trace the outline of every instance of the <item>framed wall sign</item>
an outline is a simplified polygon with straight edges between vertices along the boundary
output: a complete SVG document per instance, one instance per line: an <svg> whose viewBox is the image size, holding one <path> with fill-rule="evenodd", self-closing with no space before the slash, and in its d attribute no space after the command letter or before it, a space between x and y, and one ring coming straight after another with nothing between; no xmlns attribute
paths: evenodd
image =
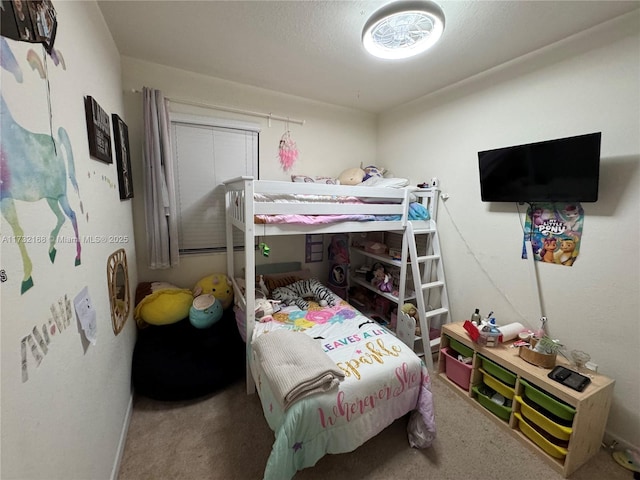
<svg viewBox="0 0 640 480"><path fill-rule="evenodd" d="M42 43L49 54L53 54L53 46L56 34L57 26L56 12L50 0L0 0L0 10L2 14L0 18L0 28L2 36L13 40L34 43Z"/></svg>
<svg viewBox="0 0 640 480"><path fill-rule="evenodd" d="M133 198L133 187L131 173L131 166L129 148L128 127L120 117L116 114L112 114L113 127L114 131L114 145L118 175L118 179L120 195L121 200Z"/></svg>
<svg viewBox="0 0 640 480"><path fill-rule="evenodd" d="M111 144L111 132L109 116L90 95L85 98L85 108L89 148L90 156L107 163L112 163Z"/></svg>

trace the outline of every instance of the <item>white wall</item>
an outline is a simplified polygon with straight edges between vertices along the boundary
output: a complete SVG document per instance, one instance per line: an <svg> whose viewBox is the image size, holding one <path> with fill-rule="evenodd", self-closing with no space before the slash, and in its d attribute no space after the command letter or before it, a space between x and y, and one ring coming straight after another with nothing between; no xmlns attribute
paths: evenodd
<svg viewBox="0 0 640 480"><path fill-rule="evenodd" d="M215 272L226 272L226 253L182 256L180 267L168 270L151 270L147 268L146 237L144 226L144 202L142 194L142 99L140 93L132 93L131 90L141 90L144 86L161 90L166 97L193 101L213 105L222 105L257 112L262 112L305 121L304 127L290 122L289 128L300 152L299 158L291 172L284 172L280 167L278 156L279 141L285 130L285 123L272 121L270 127L267 119L171 103L172 111L236 119L261 124L259 145L259 167L261 179L290 181L290 173L337 176L347 168L371 163L375 157L376 127L374 115L253 87L243 85L134 59L123 56L122 66L127 118L131 120L129 126L132 145L132 167L135 191L139 193L134 200L134 212L140 281L168 281L184 288L192 288L198 279ZM266 239L272 253L268 259L260 257L257 262L270 263L295 260L304 261L304 237L272 238ZM326 278L327 272L321 264L308 264L322 278Z"/></svg>
<svg viewBox="0 0 640 480"><path fill-rule="evenodd" d="M80 237L109 235L128 236L129 242L82 243L81 264L74 267L75 243L58 243L55 263L50 263L47 243L28 243L26 247L33 263L33 287L21 294L22 264L17 245L8 240L14 235L5 217L1 221L1 267L7 277L1 288L1 387L1 479L104 479L112 476L127 421L131 398L131 356L135 339L135 324L131 318L117 337L112 331L106 273L107 257L116 249L125 248L128 259L130 281L135 287L137 280L132 221L132 201L120 201L115 163L108 164L89 158L83 97L93 95L108 114L117 113L127 122L122 100L119 55L95 2L54 2L58 20L55 49L59 51L66 67L55 65L51 58L46 59L49 84L38 75L27 60L27 53L31 48L42 59L44 52L42 46L8 41L23 75L22 83L3 68L1 91L17 123L31 131L46 134L50 132L47 93L50 88L51 120L55 138L59 127L65 127L71 140L80 198L67 179L67 191L71 208L76 212ZM73 298L87 285L97 314L97 344L88 344L80 330L73 310L69 325L54 333L50 329L51 307L59 312L59 301L69 298L73 309ZM48 238L57 218L44 200L31 203L16 201L16 211L25 235ZM22 381L21 340L44 325L51 334L46 354L37 346L42 359L38 366L27 344L27 381ZM3 181L8 168L15 168L15 159L4 162L12 132L2 129ZM59 233L60 237L75 238L68 218ZM17 162L28 162L30 157L26 156Z"/></svg>
<svg viewBox="0 0 640 480"><path fill-rule="evenodd" d="M640 340L639 312L640 128L640 40L638 11L484 75L380 116L378 163L395 158L394 170L419 182L439 176L442 190L451 196L439 209L438 220L449 294L454 321L467 320L475 307L485 314L494 309L498 322L508 323L518 321L535 327L540 315L529 263L520 259L523 234L515 204L482 203L480 198L477 151L598 131L602 131L602 156L599 201L583 204L585 215L580 255L574 267L537 263L540 291L551 337L560 339L569 350L580 349L588 352L604 374L617 380L607 432L633 445L640 446L640 404L638 344ZM519 216L524 219L525 205Z"/></svg>

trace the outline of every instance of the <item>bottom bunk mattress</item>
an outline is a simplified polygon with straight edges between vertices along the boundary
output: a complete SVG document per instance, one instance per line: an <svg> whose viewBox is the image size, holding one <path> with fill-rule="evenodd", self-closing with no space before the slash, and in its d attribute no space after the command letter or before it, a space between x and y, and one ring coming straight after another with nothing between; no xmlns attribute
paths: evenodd
<svg viewBox="0 0 640 480"><path fill-rule="evenodd" d="M300 310L296 307L287 307L273 315L274 320L263 323L256 323L253 335L253 347L251 368L266 420L275 434L275 440L264 474L264 480L284 480L292 478L298 470L312 466L326 454L344 453L354 450L402 416L411 413L408 429L408 441L411 446L424 448L430 446L436 433L431 386L431 379L424 363L411 349L389 331L365 316L342 299L334 307L321 307L311 301L308 310ZM275 379L268 376L262 346L267 337L256 343L258 338L280 329L302 332L317 342L316 348L327 355L344 379L337 386L327 391L310 395L290 403L284 402ZM299 368L315 368L302 361ZM291 344L292 349L301 347Z"/></svg>

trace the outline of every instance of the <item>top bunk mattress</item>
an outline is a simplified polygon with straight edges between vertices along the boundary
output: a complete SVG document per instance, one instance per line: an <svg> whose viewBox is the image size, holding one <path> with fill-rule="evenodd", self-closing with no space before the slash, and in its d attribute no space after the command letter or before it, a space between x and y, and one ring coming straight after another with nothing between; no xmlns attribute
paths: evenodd
<svg viewBox="0 0 640 480"><path fill-rule="evenodd" d="M353 213L313 214L296 213L294 214L258 214L254 215L254 222L257 224L286 224L313 225L343 222L392 221L401 221L403 215L399 213L385 214ZM408 220L430 220L429 212L424 205L418 202L411 202L408 211ZM341 198L336 198L333 203L340 205L356 205L370 202L363 202L352 197L347 201ZM298 198L291 203L299 203L302 201ZM314 199L309 203L313 204L318 199ZM338 208L337 213L343 209Z"/></svg>
<svg viewBox="0 0 640 480"><path fill-rule="evenodd" d="M403 220L418 221L427 221L431 219L429 206L434 193L413 187L392 188L375 186L367 187L363 185L355 186L312 184L290 182L254 180L245 177L226 182L228 201L228 212L234 225L240 228L246 223L245 217L253 216L253 223L259 225L283 225L312 227L319 225L354 224L376 222L398 222L400 228ZM355 228L364 232L368 227ZM287 233L285 229L272 233Z"/></svg>

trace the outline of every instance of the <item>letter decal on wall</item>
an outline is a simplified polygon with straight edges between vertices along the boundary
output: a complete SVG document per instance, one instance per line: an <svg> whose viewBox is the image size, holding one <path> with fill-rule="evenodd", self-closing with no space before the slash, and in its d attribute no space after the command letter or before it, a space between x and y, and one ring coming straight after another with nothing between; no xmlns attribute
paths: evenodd
<svg viewBox="0 0 640 480"><path fill-rule="evenodd" d="M42 335L37 325L33 327L32 332L21 339L21 359L22 381L23 383L29 380L28 371L29 365L27 347L31 352L36 368L40 366L45 356L49 353L51 344L50 337L54 336L57 332L61 332L71 325L71 320L73 317L73 312L71 309L71 302L67 294L59 299L57 303L53 303L50 307L51 314L55 320L48 319L48 323L43 323L41 329Z"/></svg>

